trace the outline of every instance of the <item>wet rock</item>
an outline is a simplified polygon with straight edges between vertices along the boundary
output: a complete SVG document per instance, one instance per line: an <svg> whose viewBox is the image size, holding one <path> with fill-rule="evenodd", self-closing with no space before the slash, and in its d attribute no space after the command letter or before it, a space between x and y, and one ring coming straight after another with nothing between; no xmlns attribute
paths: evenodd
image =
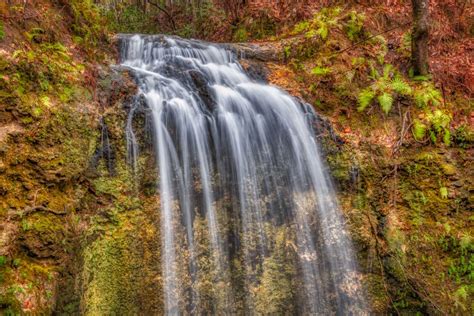
<svg viewBox="0 0 474 316"><path fill-rule="evenodd" d="M265 63L254 60L245 59L240 61L241 65L242 65L249 76L251 78L254 80L262 82L267 82L268 80L269 71L265 64Z"/></svg>
<svg viewBox="0 0 474 316"><path fill-rule="evenodd" d="M241 58L247 59L251 59L268 62L269 61L283 61L284 57L283 50L278 46L274 45L274 43L261 43L257 44L251 43L233 43L231 44L223 44L224 47L231 50L235 53Z"/></svg>
<svg viewBox="0 0 474 316"><path fill-rule="evenodd" d="M457 181L453 182L453 184L455 187L459 187L458 188L463 186L464 184L462 180Z"/></svg>
<svg viewBox="0 0 474 316"><path fill-rule="evenodd" d="M216 102L213 96L213 94L207 80L202 73L199 72L194 70L190 70L188 73L193 83L196 88L197 93L208 109L211 111L215 108L216 104Z"/></svg>

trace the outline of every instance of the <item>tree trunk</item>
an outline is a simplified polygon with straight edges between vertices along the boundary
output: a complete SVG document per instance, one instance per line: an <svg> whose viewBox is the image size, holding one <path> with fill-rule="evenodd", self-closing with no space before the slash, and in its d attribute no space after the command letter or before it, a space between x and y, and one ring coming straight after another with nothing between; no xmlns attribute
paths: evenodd
<svg viewBox="0 0 474 316"><path fill-rule="evenodd" d="M428 48L429 26L428 24L429 6L429 0L412 0L413 18L412 48L412 66L413 64L414 75L427 75L429 72L429 66L428 57L429 59Z"/></svg>

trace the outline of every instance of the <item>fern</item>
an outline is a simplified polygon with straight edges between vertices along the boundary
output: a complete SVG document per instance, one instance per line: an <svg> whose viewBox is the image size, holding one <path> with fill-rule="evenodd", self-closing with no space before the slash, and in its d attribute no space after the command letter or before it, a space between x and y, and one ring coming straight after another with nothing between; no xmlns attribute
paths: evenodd
<svg viewBox="0 0 474 316"><path fill-rule="evenodd" d="M441 103L442 97L440 91L435 88L430 84L428 84L424 83L422 87L416 90L414 96L415 102L419 108L424 108L431 105L433 106L437 106Z"/></svg>
<svg viewBox="0 0 474 316"><path fill-rule="evenodd" d="M378 101L383 111L384 111L387 115L390 110L392 106L393 102L393 99L392 95L386 92L385 92L378 96Z"/></svg>
<svg viewBox="0 0 474 316"><path fill-rule="evenodd" d="M319 28L317 32L321 37L324 41L328 37L329 29L327 24L326 23L322 23Z"/></svg>
<svg viewBox="0 0 474 316"><path fill-rule="evenodd" d="M352 41L356 40L359 36L362 30L365 18L364 14L359 14L355 11L351 11L349 16L350 18L346 25L346 33L349 39Z"/></svg>
<svg viewBox="0 0 474 316"><path fill-rule="evenodd" d="M415 119L412 132L415 139L419 141L425 138L427 129L427 126L420 121Z"/></svg>
<svg viewBox="0 0 474 316"><path fill-rule="evenodd" d="M302 34L301 33L308 31L309 27L310 29L310 24L308 21L304 21L297 24L296 24L292 32L291 31L292 35Z"/></svg>
<svg viewBox="0 0 474 316"><path fill-rule="evenodd" d="M402 95L411 95L413 90L412 89L409 85L409 84L404 81L400 76L395 76L391 83L391 88L396 92Z"/></svg>
<svg viewBox="0 0 474 316"><path fill-rule="evenodd" d="M311 70L311 73L318 76L323 76L329 74L331 71L331 69L327 67L325 67L317 66Z"/></svg>
<svg viewBox="0 0 474 316"><path fill-rule="evenodd" d="M383 79L388 80L389 80L390 77L393 71L393 65L389 64L385 64L383 70Z"/></svg>
<svg viewBox="0 0 474 316"><path fill-rule="evenodd" d="M426 117L427 122L430 124L430 128L429 132L430 138L433 143L437 142L439 136L441 135L444 143L449 146L451 142L451 134L449 128L451 120L451 115L447 114L440 110L436 110L435 112L429 112Z"/></svg>
<svg viewBox="0 0 474 316"><path fill-rule="evenodd" d="M359 105L358 109L359 111L363 111L371 103L375 96L375 92L370 88L366 88L359 93L358 99Z"/></svg>
<svg viewBox="0 0 474 316"><path fill-rule="evenodd" d="M450 146L451 142L451 134L449 130L450 129L445 129L443 137L443 141L445 145Z"/></svg>
<svg viewBox="0 0 474 316"><path fill-rule="evenodd" d="M450 116L440 110L437 110L433 113L429 113L427 116L428 119L432 124L434 128L437 132L439 132L443 129L447 128L448 127L451 120Z"/></svg>

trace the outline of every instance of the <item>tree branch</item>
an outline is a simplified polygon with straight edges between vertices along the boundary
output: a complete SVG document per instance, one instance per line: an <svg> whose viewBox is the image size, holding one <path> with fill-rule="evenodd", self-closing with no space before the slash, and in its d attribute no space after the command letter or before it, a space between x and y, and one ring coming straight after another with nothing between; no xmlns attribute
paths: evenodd
<svg viewBox="0 0 474 316"><path fill-rule="evenodd" d="M165 14L170 19L172 26L172 27L175 32L176 28L176 25L174 19L170 13L164 8L159 4L157 3L151 2L153 1L148 0L148 3L152 5Z"/></svg>

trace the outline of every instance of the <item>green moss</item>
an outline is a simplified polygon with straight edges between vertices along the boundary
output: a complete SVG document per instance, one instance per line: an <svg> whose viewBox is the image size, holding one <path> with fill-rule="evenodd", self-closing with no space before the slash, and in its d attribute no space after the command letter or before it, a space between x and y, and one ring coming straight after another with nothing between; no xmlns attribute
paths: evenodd
<svg viewBox="0 0 474 316"><path fill-rule="evenodd" d="M350 180L350 170L353 163L353 159L349 153L345 151L337 151L339 152L329 154L327 157L327 161L329 166L331 170L331 173L334 179L342 183L346 182Z"/></svg>
<svg viewBox="0 0 474 316"><path fill-rule="evenodd" d="M387 291L387 287L386 280L379 275L373 273L368 275L367 281L368 297L371 302L371 304L374 313L382 313L386 310L386 306L390 303L390 297Z"/></svg>
<svg viewBox="0 0 474 316"><path fill-rule="evenodd" d="M86 315L109 314L118 314L141 313L148 310L149 313L156 314L161 305L159 301L160 297L160 290L157 286L158 269L160 268L157 235L154 227L143 214L137 217L137 213L133 217L123 214L118 214L116 223L106 224L108 228L98 238L84 249L84 264L81 278L84 283L84 293L81 304Z"/></svg>
<svg viewBox="0 0 474 316"><path fill-rule="evenodd" d="M288 253L287 244L288 234L283 227L276 232L274 248L270 257L264 259L263 266L263 273L260 279L260 285L255 289L256 301L256 310L259 314L266 315L282 315L294 313L295 308L294 303L294 299L296 284L294 283L296 272L294 266Z"/></svg>

